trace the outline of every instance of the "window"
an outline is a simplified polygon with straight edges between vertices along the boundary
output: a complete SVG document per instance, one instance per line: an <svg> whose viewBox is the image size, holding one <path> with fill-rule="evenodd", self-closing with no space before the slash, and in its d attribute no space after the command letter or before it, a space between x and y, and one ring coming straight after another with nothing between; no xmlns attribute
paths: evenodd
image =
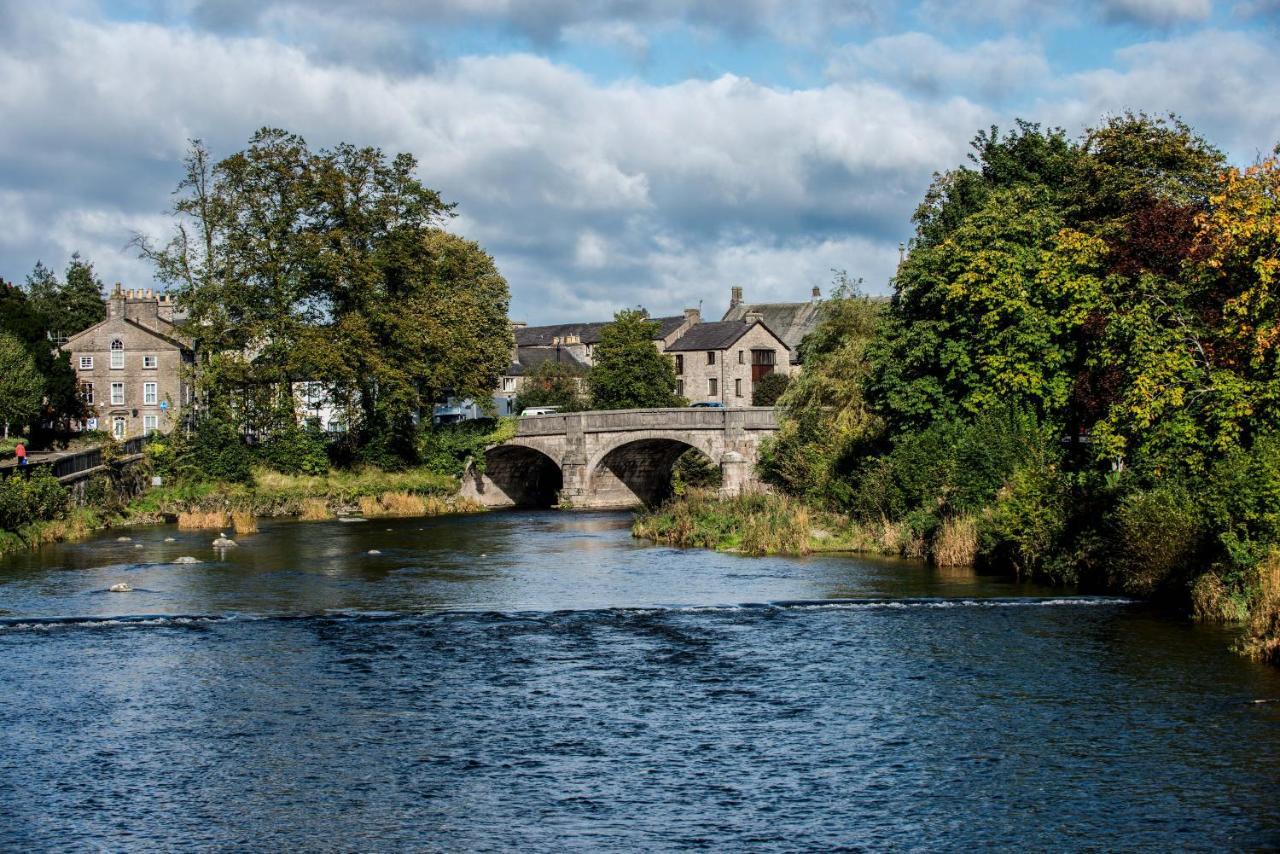
<svg viewBox="0 0 1280 854"><path fill-rule="evenodd" d="M87 405L92 406L94 403L94 385L90 382L85 382L80 384L80 395L83 402Z"/></svg>
<svg viewBox="0 0 1280 854"><path fill-rule="evenodd" d="M110 401L112 405L124 405L124 382L112 382L110 392Z"/></svg>
<svg viewBox="0 0 1280 854"><path fill-rule="evenodd" d="M502 386L504 392L514 392L516 389L516 381L515 377L503 377Z"/></svg>
<svg viewBox="0 0 1280 854"><path fill-rule="evenodd" d="M126 435L126 418L117 416L113 418L112 429L113 436L117 439L124 439Z"/></svg>
<svg viewBox="0 0 1280 854"><path fill-rule="evenodd" d="M677 354L675 357L675 372L678 376L684 374L684 359L683 355Z"/></svg>
<svg viewBox="0 0 1280 854"><path fill-rule="evenodd" d="M157 369L157 355L143 355L143 369Z"/></svg>
<svg viewBox="0 0 1280 854"><path fill-rule="evenodd" d="M755 382L759 381L761 377L773 372L775 368L775 351L771 350L752 350L752 381Z"/></svg>
<svg viewBox="0 0 1280 854"><path fill-rule="evenodd" d="M745 350L738 350L737 353L738 360L738 364L745 364Z"/></svg>
<svg viewBox="0 0 1280 854"><path fill-rule="evenodd" d="M742 379L739 378L734 380L735 386L735 396L739 398L743 397L742 388Z"/></svg>
<svg viewBox="0 0 1280 854"><path fill-rule="evenodd" d="M144 415L144 435L149 435L156 432L158 428L158 417L155 415Z"/></svg>
<svg viewBox="0 0 1280 854"><path fill-rule="evenodd" d="M708 396L714 397L718 395L718 384L716 378L708 378Z"/></svg>
<svg viewBox="0 0 1280 854"><path fill-rule="evenodd" d="M157 383L153 382L144 383L144 405L155 405L157 402Z"/></svg>
<svg viewBox="0 0 1280 854"><path fill-rule="evenodd" d="M111 369L124 369L124 346L122 340L116 339L110 343L110 365Z"/></svg>
<svg viewBox="0 0 1280 854"><path fill-rule="evenodd" d="M716 365L716 355L715 351L707 351L707 365Z"/></svg>
<svg viewBox="0 0 1280 854"><path fill-rule="evenodd" d="M79 357L79 366L80 370L93 370L93 357L90 355L83 355Z"/></svg>
<svg viewBox="0 0 1280 854"><path fill-rule="evenodd" d="M678 397L684 397L684 381L681 379L677 381L676 393Z"/></svg>

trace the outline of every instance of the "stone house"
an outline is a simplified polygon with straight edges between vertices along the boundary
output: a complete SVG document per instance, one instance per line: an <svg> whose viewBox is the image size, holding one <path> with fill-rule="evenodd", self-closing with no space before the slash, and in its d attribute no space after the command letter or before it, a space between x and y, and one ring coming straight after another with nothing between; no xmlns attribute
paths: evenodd
<svg viewBox="0 0 1280 854"><path fill-rule="evenodd" d="M791 375L793 368L790 347L764 323L758 313L748 313L740 320L702 323L692 327L664 351L672 358L678 380L677 392L692 402L717 402L729 407L750 406L754 383L767 374L776 372Z"/></svg>
<svg viewBox="0 0 1280 854"><path fill-rule="evenodd" d="M745 303L742 287L731 287L731 297L728 309L722 318L723 321L744 321L749 313L756 315L789 347L792 364L798 364L800 359L800 344L804 337L816 327L821 317L823 304L820 288L812 287L811 300L806 302L780 303Z"/></svg>
<svg viewBox="0 0 1280 854"><path fill-rule="evenodd" d="M190 343L175 328L175 303L163 293L157 295L151 290L122 290L118 283L107 300L107 318L70 338L59 348L70 353L80 392L89 413L84 428L109 430L119 440L158 431L167 432L177 425L183 411L190 403L190 388L184 380L184 367L194 362Z"/></svg>
<svg viewBox="0 0 1280 854"><path fill-rule="evenodd" d="M594 348L600 342L603 329L612 321L570 323L531 327L521 323L512 323L513 343L510 366L499 379L499 385L494 394L495 406L499 415L513 414L516 399L530 376L545 362L554 361L564 364L584 378L594 362ZM663 352L688 330L701 322L699 309L689 308L678 316L654 318L660 325L653 342L659 351Z"/></svg>

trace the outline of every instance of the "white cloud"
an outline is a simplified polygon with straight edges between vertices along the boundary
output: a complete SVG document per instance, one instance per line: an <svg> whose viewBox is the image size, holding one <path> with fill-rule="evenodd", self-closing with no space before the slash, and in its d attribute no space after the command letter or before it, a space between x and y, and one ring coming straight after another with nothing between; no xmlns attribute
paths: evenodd
<svg viewBox="0 0 1280 854"><path fill-rule="evenodd" d="M513 287L515 311L534 321L576 316L598 306L643 303L664 311L723 290L730 283L713 278L739 269L721 259L776 259L763 281L778 283L802 270L841 266L884 288L884 251L908 234L910 213L934 169L957 161L973 129L991 118L985 110L959 98L940 111L879 84L854 83L802 90L775 89L735 76L661 86L634 81L605 85L541 58L522 54L464 59L422 74L393 77L319 61L302 50L257 37L231 37L147 24L114 24L32 15L0 50L0 187L17 198L38 237L23 245L0 245L0 274L20 278L38 258L80 247L108 276L146 287L141 266L124 245L139 222L154 234L176 182L187 137L202 136L217 154L238 150L257 126L268 124L296 130L317 146L348 140L416 154L424 181L461 205L455 227L490 250ZM589 230L600 242L581 242Z"/></svg>
<svg viewBox="0 0 1280 854"><path fill-rule="evenodd" d="M870 73L886 81L912 91L931 96L954 93L973 94L984 100L1000 100L1037 86L1048 76L1049 67L1042 50L1037 46L1013 37L984 41L965 49L955 49L922 32L909 32L875 39L865 44L847 46L839 51L828 66L828 76L837 79L857 79Z"/></svg>

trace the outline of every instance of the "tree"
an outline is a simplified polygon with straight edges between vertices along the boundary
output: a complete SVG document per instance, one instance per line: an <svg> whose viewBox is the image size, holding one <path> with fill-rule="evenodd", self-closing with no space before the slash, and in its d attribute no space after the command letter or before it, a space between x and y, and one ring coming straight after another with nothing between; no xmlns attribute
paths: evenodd
<svg viewBox="0 0 1280 854"><path fill-rule="evenodd" d="M39 410L43 388L42 377L38 374L33 360L23 343L12 335L0 332L0 422L3 422L4 437L8 438L11 424L20 427L35 418Z"/></svg>
<svg viewBox="0 0 1280 854"><path fill-rule="evenodd" d="M405 153L389 159L379 149L345 144L313 152L300 136L266 127L255 134L246 149L216 163L199 140L192 143L174 211L175 233L161 246L139 236L135 245L155 264L158 278L172 284L189 313L187 329L204 355L196 380L210 407L250 430L268 432L292 422L292 382L302 380L325 382L334 399L348 402L347 421L360 441L408 459L416 455L414 437L418 415L446 396L486 398L509 356L508 288L491 258L479 246L440 229L454 207L414 177L417 161Z"/></svg>
<svg viewBox="0 0 1280 854"><path fill-rule="evenodd" d="M680 406L683 400L675 393L677 381L671 361L658 352L653 342L658 333L659 323L650 320L644 309L628 309L617 312L613 321L602 329L600 342L595 348L594 363L589 374L593 409L618 409Z"/></svg>
<svg viewBox="0 0 1280 854"><path fill-rule="evenodd" d="M59 291L57 299L57 315L50 325L66 336L75 335L106 318L106 309L103 299L103 283L94 271L92 263L83 259L78 252L72 255L65 274L65 281Z"/></svg>
<svg viewBox="0 0 1280 854"><path fill-rule="evenodd" d="M523 410L531 407L554 406L565 412L581 409L581 387L584 381L584 372L577 366L551 360L543 361L531 374L525 378L518 400L518 409Z"/></svg>
<svg viewBox="0 0 1280 854"><path fill-rule="evenodd" d="M774 406L789 386L790 378L784 374L775 372L764 375L754 385L752 391L752 406Z"/></svg>
<svg viewBox="0 0 1280 854"><path fill-rule="evenodd" d="M22 289L0 281L0 333L7 333L21 342L33 360L37 374L41 378L43 406L41 413L33 422L33 439L39 441L38 433L47 421L65 427L71 419L78 418L83 414L83 405L78 395L75 374L71 367L69 354L57 351L50 340L46 317Z"/></svg>

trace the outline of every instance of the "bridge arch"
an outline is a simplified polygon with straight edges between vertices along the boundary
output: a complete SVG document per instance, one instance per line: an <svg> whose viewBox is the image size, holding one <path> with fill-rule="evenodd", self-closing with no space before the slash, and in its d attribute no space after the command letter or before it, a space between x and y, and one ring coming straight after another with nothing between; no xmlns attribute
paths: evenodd
<svg viewBox="0 0 1280 854"><path fill-rule="evenodd" d="M558 461L541 448L518 442L509 442L489 448L485 453L484 471L470 470L466 475L463 494L489 507L533 507L548 508L556 505L563 485L563 475Z"/></svg>
<svg viewBox="0 0 1280 854"><path fill-rule="evenodd" d="M713 465L719 465L718 455L706 437L687 434L667 434L650 432L638 437L627 437L611 443L595 454L588 465L587 488L592 507L603 508L614 507L653 506L671 497L673 490L673 469L678 459L690 450L700 453Z"/></svg>

